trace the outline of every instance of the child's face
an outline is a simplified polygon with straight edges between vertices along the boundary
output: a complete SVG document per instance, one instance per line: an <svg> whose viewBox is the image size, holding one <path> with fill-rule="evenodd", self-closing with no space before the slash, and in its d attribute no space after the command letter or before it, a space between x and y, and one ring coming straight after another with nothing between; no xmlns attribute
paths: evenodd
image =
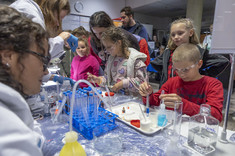
<svg viewBox="0 0 235 156"><path fill-rule="evenodd" d="M199 70L202 64L202 60L200 60L200 61L196 63L189 61L173 62L173 68L176 72L178 75L178 76L182 78L182 80L187 82L189 81L193 81L198 80L201 75L200 76Z"/></svg>
<svg viewBox="0 0 235 156"><path fill-rule="evenodd" d="M112 56L119 56L117 55L121 52L119 46L117 44L119 43L115 42L117 43L113 43L113 42L109 40L106 40L102 42L106 50L106 53L110 54Z"/></svg>
<svg viewBox="0 0 235 156"><path fill-rule="evenodd" d="M81 57L83 57L88 54L88 49L89 51L88 47L86 47L85 43L82 41L78 41L78 46L76 50L77 54Z"/></svg>
<svg viewBox="0 0 235 156"><path fill-rule="evenodd" d="M172 25L171 30L171 34L170 34L173 41L176 46L178 46L184 43L189 43L189 38L193 35L193 31L192 29L190 30L186 29L186 27L184 23L179 23Z"/></svg>

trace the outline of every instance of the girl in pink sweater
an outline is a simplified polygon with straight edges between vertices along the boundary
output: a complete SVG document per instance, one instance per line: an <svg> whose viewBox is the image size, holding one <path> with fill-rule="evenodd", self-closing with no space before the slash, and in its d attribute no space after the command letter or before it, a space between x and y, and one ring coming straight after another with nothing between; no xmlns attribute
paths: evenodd
<svg viewBox="0 0 235 156"><path fill-rule="evenodd" d="M84 79L86 80L88 76L87 75L88 72L94 75L99 76L98 74L99 72L99 64L97 60L94 56L90 55L90 52L88 42L87 40L83 38L79 38L78 45L77 49L76 50L77 56L74 57L71 64L71 69L70 74L71 72L71 76L70 78L76 81L81 80L79 79ZM89 86L84 83L81 83L79 84L81 88Z"/></svg>

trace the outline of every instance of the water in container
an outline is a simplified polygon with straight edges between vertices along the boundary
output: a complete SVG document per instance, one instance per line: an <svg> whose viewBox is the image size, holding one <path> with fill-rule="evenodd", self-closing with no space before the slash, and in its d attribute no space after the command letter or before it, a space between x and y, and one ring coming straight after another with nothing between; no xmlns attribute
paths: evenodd
<svg viewBox="0 0 235 156"><path fill-rule="evenodd" d="M210 153L214 151L216 146L219 123L219 122L217 119L210 115L210 106L206 104L202 104L200 108L200 113L191 117L190 120L189 124L188 141L188 145L192 148L196 150L198 152L202 154L206 154Z"/></svg>

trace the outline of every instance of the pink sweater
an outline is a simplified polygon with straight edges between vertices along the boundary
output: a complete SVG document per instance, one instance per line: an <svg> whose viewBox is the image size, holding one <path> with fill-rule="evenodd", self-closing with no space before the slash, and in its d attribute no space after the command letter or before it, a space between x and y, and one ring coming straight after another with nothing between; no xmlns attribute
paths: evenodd
<svg viewBox="0 0 235 156"><path fill-rule="evenodd" d="M95 57L91 55L87 55L89 56L79 57L81 56L75 56L72 61L71 66L71 71L70 69L71 76L70 78L76 81L81 80L79 79L84 79L86 80L88 76L87 77L87 72L88 72L94 75L99 76L99 63ZM79 85L83 88L84 87L86 87L89 86L84 83L80 83Z"/></svg>

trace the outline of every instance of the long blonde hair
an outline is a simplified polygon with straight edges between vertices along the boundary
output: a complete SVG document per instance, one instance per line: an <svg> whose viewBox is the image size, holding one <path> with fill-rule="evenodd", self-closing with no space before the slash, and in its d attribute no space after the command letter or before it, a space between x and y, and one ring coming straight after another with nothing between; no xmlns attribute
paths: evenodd
<svg viewBox="0 0 235 156"><path fill-rule="evenodd" d="M185 28L188 30L192 30L193 31L193 35L189 38L189 43L195 44L195 45L199 44L199 40L197 35L195 31L194 24L193 26L193 21L191 19L187 18L180 18L182 19L178 19L172 22L171 25L171 29L174 24L178 24L180 23L185 24ZM177 46L174 43L171 37L171 33L170 31L170 35L168 43L168 48L171 50L175 50Z"/></svg>
<svg viewBox="0 0 235 156"><path fill-rule="evenodd" d="M46 28L50 36L50 37L54 37L58 35L59 35L60 32L62 32L62 19L60 18L60 14L62 10L66 10L68 13L69 15L70 11L70 7L69 0L35 0L38 5L39 5L44 17ZM57 13L57 17L55 16ZM58 24L60 25L57 25Z"/></svg>

